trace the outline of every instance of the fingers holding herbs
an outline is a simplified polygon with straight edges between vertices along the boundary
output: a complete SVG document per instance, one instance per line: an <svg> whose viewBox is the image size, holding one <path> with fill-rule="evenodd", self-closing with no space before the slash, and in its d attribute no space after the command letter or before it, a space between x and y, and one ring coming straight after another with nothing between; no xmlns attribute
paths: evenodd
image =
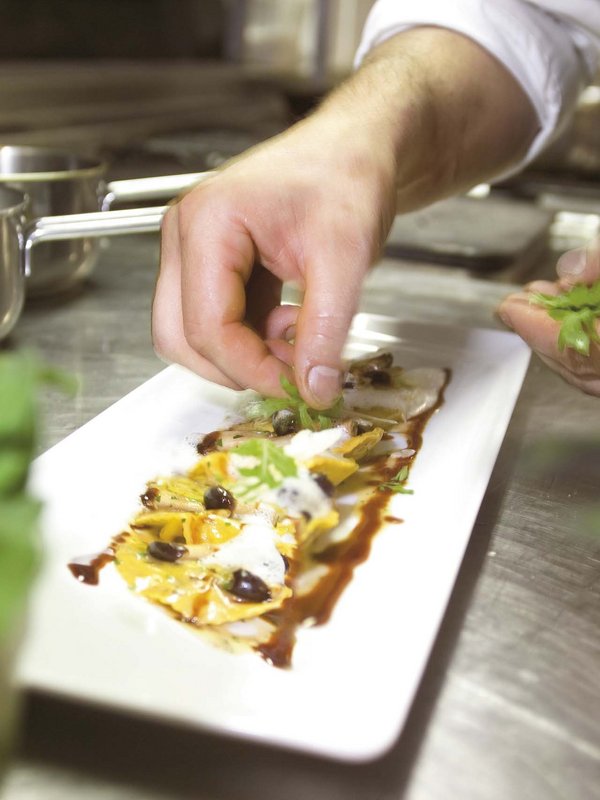
<svg viewBox="0 0 600 800"><path fill-rule="evenodd" d="M557 271L561 288L566 289L580 283L589 285L600 279L600 237L596 237L587 247L569 251L563 254L557 262Z"/></svg>
<svg viewBox="0 0 600 800"><path fill-rule="evenodd" d="M530 284L525 292L511 295L505 299L499 309L500 318L524 339L548 366L562 376L565 380L588 394L600 396L600 240L596 240L588 248L569 252L562 256L557 265L559 280L555 283L540 281Z"/></svg>

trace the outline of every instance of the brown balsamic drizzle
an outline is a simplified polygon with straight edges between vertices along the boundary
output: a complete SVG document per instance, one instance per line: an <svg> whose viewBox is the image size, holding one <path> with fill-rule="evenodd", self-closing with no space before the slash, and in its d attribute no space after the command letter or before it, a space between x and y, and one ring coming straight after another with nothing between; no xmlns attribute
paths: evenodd
<svg viewBox="0 0 600 800"><path fill-rule="evenodd" d="M381 527L383 521L403 522L399 518L384 516L391 492L367 488L366 496L359 508L359 519L355 527L344 541L335 544L313 557L314 562L328 565L328 571L311 591L304 595L294 595L285 602L280 609L268 615L269 620L274 623L275 629L270 638L256 648L260 655L271 665L282 668L290 666L298 628L309 619L316 625L324 624L329 618L340 596L352 577L355 567L368 557L374 537ZM447 369L447 378L436 405L432 409L411 421L410 428L406 433L407 447L415 451L412 456L398 457L392 460L385 456L371 462L369 466L369 476L364 483L365 487L375 487L392 478L404 466L411 466L422 445L425 426L431 417L443 403L445 389L451 375ZM290 579L293 586L295 574L291 574Z"/></svg>
<svg viewBox="0 0 600 800"><path fill-rule="evenodd" d="M99 553L88 556L77 557L67 564L68 568L77 580L88 585L98 585L99 581L99 573L103 567L115 560L116 552L116 546L123 541L124 541L128 534L123 533L113 538L109 546Z"/></svg>
<svg viewBox="0 0 600 800"><path fill-rule="evenodd" d="M268 641L256 646L257 652L271 665L282 668L290 666L298 628L309 620L318 625L325 623L329 618L339 597L351 579L356 566L366 560L370 552L372 540L381 527L383 521L401 523L401 519L384 514L390 495L390 491L378 491L377 487L393 478L402 467L412 465L423 443L423 433L429 419L443 404L445 391L451 376L450 370L446 370L446 380L441 390L437 404L428 411L411 421L408 430L404 432L408 448L415 451L412 456L400 456L392 459L388 455L363 461L369 466L363 482L363 499L358 509L359 519L348 537L313 556L313 563L327 564L329 569L312 590L304 595L294 595L284 602L281 608L264 616L276 627ZM100 570L115 559L115 547L129 535L123 533L114 538L106 549L96 555L74 559L67 567L80 582L94 585L98 583ZM196 446L199 455L205 455L215 450L223 431L218 430L205 435ZM288 583L293 586L300 568L298 562L293 562L288 573ZM185 623L195 624L195 618L186 618L173 611L173 617ZM201 595L197 600L198 610L204 599Z"/></svg>
<svg viewBox="0 0 600 800"><path fill-rule="evenodd" d="M328 571L311 591L304 595L294 596L284 603L282 608L270 615L270 619L275 623L276 629L268 641L258 646L257 650L266 661L276 667L289 667L298 627L308 619L319 625L327 621L341 593L351 579L355 566L365 560L369 554L372 538L381 525L381 518L388 499L385 493L373 492L361 506L359 521L348 538L320 553L313 559L317 563L328 564Z"/></svg>

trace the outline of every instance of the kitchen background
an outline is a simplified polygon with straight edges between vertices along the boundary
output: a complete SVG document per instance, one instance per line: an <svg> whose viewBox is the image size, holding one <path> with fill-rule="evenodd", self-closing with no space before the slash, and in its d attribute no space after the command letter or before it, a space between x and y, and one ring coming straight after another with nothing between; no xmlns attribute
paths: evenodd
<svg viewBox="0 0 600 800"><path fill-rule="evenodd" d="M350 71L361 29L372 3L368 0L104 0L100 3L75 0L0 0L0 144L45 145L98 157L108 162L108 179L209 170L253 144L281 130L303 114ZM466 269L495 280L523 279L542 248L554 243L560 250L596 233L600 197L600 84L584 91L575 118L553 147L525 172L492 191L482 186L474 193L484 204L472 197L451 201L396 221L388 245L388 253Z"/></svg>

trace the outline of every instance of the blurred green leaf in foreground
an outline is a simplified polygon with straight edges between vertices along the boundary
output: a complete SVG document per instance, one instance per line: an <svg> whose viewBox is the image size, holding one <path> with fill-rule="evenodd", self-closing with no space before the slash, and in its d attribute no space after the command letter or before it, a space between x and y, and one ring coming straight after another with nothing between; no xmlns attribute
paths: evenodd
<svg viewBox="0 0 600 800"><path fill-rule="evenodd" d="M23 604L38 561L37 525L41 504L27 493L26 488L29 468L36 446L38 417L37 408L37 395L41 385L52 384L72 394L77 389L75 380L59 371L45 366L31 353L2 352L0 356L0 637L6 632Z"/></svg>

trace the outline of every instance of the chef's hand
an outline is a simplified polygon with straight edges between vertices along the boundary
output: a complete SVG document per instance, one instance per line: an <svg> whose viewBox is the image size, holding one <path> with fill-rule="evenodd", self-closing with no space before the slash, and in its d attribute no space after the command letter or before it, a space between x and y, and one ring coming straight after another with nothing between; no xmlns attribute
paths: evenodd
<svg viewBox="0 0 600 800"><path fill-rule="evenodd" d="M529 302L530 294L538 292L555 295L567 290L578 284L590 285L600 279L600 237L586 248L570 251L561 256L557 264L558 281L554 282L538 281L529 284L525 291L508 296L497 311L503 322L521 336L537 354L545 364L562 376L564 380L591 395L600 396L600 344L591 342L589 356L584 356L569 348L560 351L557 344L560 323L552 319L544 308ZM596 320L596 329L600 335L600 320Z"/></svg>
<svg viewBox="0 0 600 800"><path fill-rule="evenodd" d="M162 227L161 264L153 312L154 345L160 353L210 379L234 388L250 387L269 395L281 394L280 374L294 380L313 405L329 406L340 392L340 354L356 307L363 278L376 257L394 214L394 157L391 147L373 151L371 140L361 139L361 132L337 128L335 116L326 124L317 116L233 163L184 197L168 211ZM302 307L280 305L282 282L294 282L304 293Z"/></svg>
<svg viewBox="0 0 600 800"><path fill-rule="evenodd" d="M316 408L332 404L340 390L341 353L366 272L378 254L396 210L412 210L469 187L500 172L525 152L537 126L535 114L519 86L497 61L475 43L459 34L436 28L421 28L401 33L376 48L363 66L307 119L227 165L222 172L189 192L166 214L162 232L161 264L153 309L153 338L158 353L222 384L236 388L250 387L264 394L281 395L280 374L294 379L305 399ZM294 282L305 292L302 307L280 306L282 280Z"/></svg>

